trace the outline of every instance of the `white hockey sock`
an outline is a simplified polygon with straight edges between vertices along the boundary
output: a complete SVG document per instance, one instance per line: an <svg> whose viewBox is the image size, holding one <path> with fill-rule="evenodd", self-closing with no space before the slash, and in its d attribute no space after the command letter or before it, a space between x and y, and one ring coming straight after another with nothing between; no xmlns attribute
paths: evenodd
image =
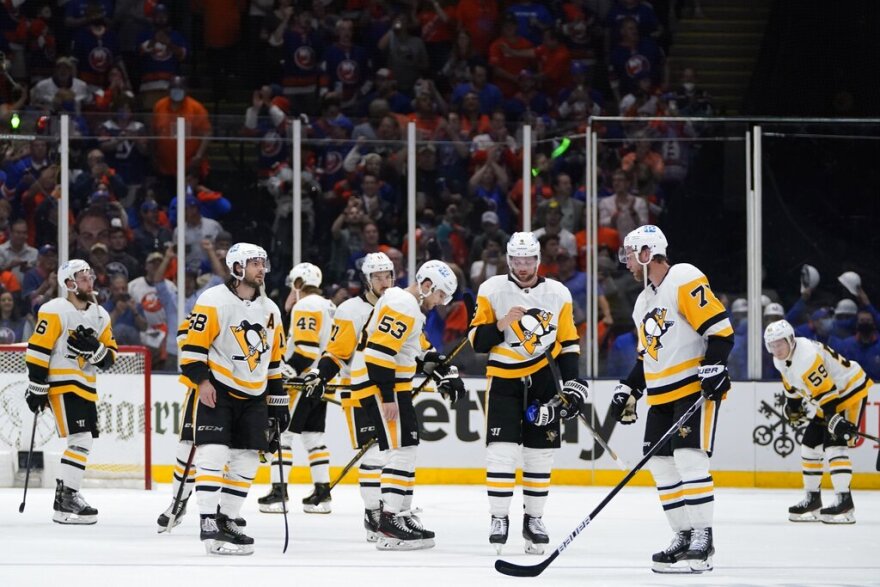
<svg viewBox="0 0 880 587"><path fill-rule="evenodd" d="M709 471L710 461L708 454L704 451L697 449L686 448L674 450L674 461L682 480L681 492L684 500L686 512L692 528L701 529L712 527L714 514L714 481Z"/></svg>
<svg viewBox="0 0 880 587"><path fill-rule="evenodd" d="M850 491L852 476L852 464L849 455L848 447L842 446L833 446L825 448L825 453L828 459L829 466L832 484L835 493L844 493Z"/></svg>
<svg viewBox="0 0 880 587"><path fill-rule="evenodd" d="M270 479L272 483L288 483L293 460L292 445L294 435L292 432L282 432L280 441L282 458L281 465L283 472L279 470L278 457L278 451L273 451L270 465Z"/></svg>
<svg viewBox="0 0 880 587"><path fill-rule="evenodd" d="M302 442L308 453L311 476L313 483L330 483L329 471L330 453L324 442L324 432L302 432Z"/></svg>
<svg viewBox="0 0 880 587"><path fill-rule="evenodd" d="M176 463L173 470L172 499L176 498L181 485L186 464L192 445L192 441L186 441L180 440L176 449ZM193 490L196 472L194 463L191 463L187 476L186 482L181 493L181 500L185 500L189 498Z"/></svg>
<svg viewBox="0 0 880 587"><path fill-rule="evenodd" d="M661 504L670 526L675 532L692 529L685 507L682 490L682 479L676 467L673 457L663 456L654 456L648 461L647 465L653 476L657 487Z"/></svg>
<svg viewBox="0 0 880 587"><path fill-rule="evenodd" d="M514 443L492 442L487 445L486 459L487 463L486 484L490 513L493 516L503 517L508 515L510 503L514 493L516 469L520 454L520 446Z"/></svg>
<svg viewBox="0 0 880 587"><path fill-rule="evenodd" d="M195 491L201 516L215 515L219 504L220 492L224 485L224 469L229 459L230 450L227 446L218 444L208 444L198 446L195 457L196 470Z"/></svg>
<svg viewBox="0 0 880 587"><path fill-rule="evenodd" d="M90 432L71 434L67 438L67 448L62 455L60 461L61 465L59 475L65 486L76 491L80 489L82 480L87 464L89 453L93 443L93 438Z"/></svg>
<svg viewBox="0 0 880 587"><path fill-rule="evenodd" d="M822 445L815 447L808 447L802 444L801 449L802 468L804 488L806 492L815 492L820 491L821 482L824 468L824 449Z"/></svg>
<svg viewBox="0 0 880 587"><path fill-rule="evenodd" d="M533 517L542 517L549 492L551 475L554 453L554 449L537 449L524 447L522 451L523 461L523 477L522 481L524 509L525 513Z"/></svg>
<svg viewBox="0 0 880 587"><path fill-rule="evenodd" d="M228 467L223 479L224 483L221 490L219 504L221 513L232 519L239 517L241 509L257 471L259 463L258 450L230 449Z"/></svg>
<svg viewBox="0 0 880 587"><path fill-rule="evenodd" d="M358 470L359 476L360 493L366 509L376 509L380 507L381 487L381 474L383 466L385 463L385 455L379 449L376 442L367 451L361 459Z"/></svg>
<svg viewBox="0 0 880 587"><path fill-rule="evenodd" d="M387 462L383 468L381 478L381 496L384 510L393 514L397 514L403 511L404 500L408 495L410 500L413 492L415 471L416 453L417 446L409 446L387 451Z"/></svg>

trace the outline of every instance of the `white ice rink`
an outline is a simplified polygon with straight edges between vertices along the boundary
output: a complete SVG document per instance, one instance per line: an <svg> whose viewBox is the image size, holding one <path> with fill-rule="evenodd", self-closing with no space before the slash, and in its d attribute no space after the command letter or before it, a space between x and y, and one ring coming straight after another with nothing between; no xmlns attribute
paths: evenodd
<svg viewBox="0 0 880 587"><path fill-rule="evenodd" d="M857 524L850 526L788 523L787 507L802 498L796 490L716 489L715 571L703 575L663 576L650 572L650 553L665 547L671 536L653 488L626 487L539 578L523 579L503 577L494 570L495 553L487 543L488 514L483 486L417 486L414 503L423 510L422 521L438 535L435 549L411 552L380 552L364 541L361 519L363 508L355 485L343 485L335 489L332 515L307 515L298 510L290 514L291 544L287 554L282 554L283 526L282 516L257 513L256 497L266 491L266 486L254 487L243 512L248 522L247 532L256 539L256 553L248 557L208 557L199 541L194 507L171 535L157 535L154 521L171 499L167 484L151 492L115 489L86 489L85 498L100 511L98 525L77 527L52 523L52 491L43 488L30 491L25 514L18 514L21 489L0 489L0 587L47 585L110 587L207 585L252 586L297 585L323 587L332 585L443 586L536 584L551 585L665 585L880 586L880 492L855 492ZM551 536L551 551L607 494L609 487L553 487L545 517ZM521 516L512 516L511 536L503 557L519 563L532 564L544 559L522 554ZM297 500L308 492L305 486L291 486L291 498ZM511 510L518 513L521 503L517 495ZM830 490L822 497L832 499Z"/></svg>

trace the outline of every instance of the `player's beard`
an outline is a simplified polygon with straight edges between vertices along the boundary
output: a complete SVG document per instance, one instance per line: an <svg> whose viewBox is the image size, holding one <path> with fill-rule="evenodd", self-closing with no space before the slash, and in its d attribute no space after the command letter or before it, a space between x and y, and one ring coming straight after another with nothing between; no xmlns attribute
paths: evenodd
<svg viewBox="0 0 880 587"><path fill-rule="evenodd" d="M83 302L90 303L95 303L95 293L93 292L86 293L78 289L74 294L77 299Z"/></svg>
<svg viewBox="0 0 880 587"><path fill-rule="evenodd" d="M259 278L249 279L245 277L242 281L243 284L256 290L259 291L262 286L264 282L264 278Z"/></svg>

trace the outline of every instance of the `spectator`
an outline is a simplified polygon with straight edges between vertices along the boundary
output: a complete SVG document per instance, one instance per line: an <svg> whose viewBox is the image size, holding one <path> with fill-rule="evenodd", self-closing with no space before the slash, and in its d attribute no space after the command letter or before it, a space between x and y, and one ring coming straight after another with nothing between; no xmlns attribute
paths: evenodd
<svg viewBox="0 0 880 587"><path fill-rule="evenodd" d="M495 35L499 14L499 8L497 0L460 0L456 8L456 19L462 29L467 32L470 38L473 51L476 55L487 55ZM460 54L458 58L464 58ZM514 18L513 23L517 24Z"/></svg>
<svg viewBox="0 0 880 587"><path fill-rule="evenodd" d="M165 243L172 241L172 233L168 228L159 224L159 205L153 200L145 200L140 207L140 224L134 232L134 240L133 244L138 258L143 259L151 252L164 252Z"/></svg>
<svg viewBox="0 0 880 587"><path fill-rule="evenodd" d="M510 4L506 10L505 16L513 16L517 23L517 35L526 39L536 45L540 43L544 32L552 28L554 24L554 19L547 7L541 3L530 0L519 0Z"/></svg>
<svg viewBox="0 0 880 587"><path fill-rule="evenodd" d="M563 15L562 24L559 30L569 51L573 60L572 66L577 63L586 68L595 66L599 56L602 52L602 46L603 30L596 15L588 8L583 0L565 1L561 8Z"/></svg>
<svg viewBox="0 0 880 587"><path fill-rule="evenodd" d="M85 17L88 23L73 33L71 52L72 56L78 65L78 77L87 84L89 92L93 94L103 89L107 84L107 75L112 65L119 59L120 50L116 34L107 26L111 13L107 12L105 7L93 0L86 8Z"/></svg>
<svg viewBox="0 0 880 587"><path fill-rule="evenodd" d="M618 103L623 95L634 92L637 88L637 81L639 77L646 76L650 78L653 86L658 87L663 83L663 70L665 57L662 51L651 38L640 38L636 22L630 18L625 18L620 21L620 40L611 51L608 59L609 63L609 76L611 88Z"/></svg>
<svg viewBox="0 0 880 587"><path fill-rule="evenodd" d="M823 343L827 345L833 326L833 310L830 308L823 307L817 309L810 314L807 321L795 328L795 334L799 337L803 337Z"/></svg>
<svg viewBox="0 0 880 587"><path fill-rule="evenodd" d="M358 261L368 254L382 251L383 247L380 243L380 234L378 226L373 221L368 221L363 224L361 235L361 248L353 252L349 258L347 266L348 269L355 269L358 265Z"/></svg>
<svg viewBox="0 0 880 587"><path fill-rule="evenodd" d="M398 114L408 114L412 112L412 98L398 90L398 85L393 73L387 68L381 68L376 73L374 77L376 89L365 96L361 101L361 114L368 114L370 118L379 120L391 112ZM374 111L374 104L377 100L381 100L377 109ZM358 136L355 132L354 138Z"/></svg>
<svg viewBox="0 0 880 587"><path fill-rule="evenodd" d="M550 208L552 203L556 203L561 214L561 227L573 234L581 229L584 222L584 203L572 197L574 190L571 178L567 173L562 172L556 175L553 185L553 198L539 202L537 213L539 224L546 225L545 214Z"/></svg>
<svg viewBox="0 0 880 587"><path fill-rule="evenodd" d="M458 118L456 119L460 121L460 135L464 138L471 140L477 136L483 134L487 134L491 131L490 118L486 114L482 114L480 104L479 97L475 92L471 91L463 95L460 105ZM452 120L452 113L449 120Z"/></svg>
<svg viewBox="0 0 880 587"><path fill-rule="evenodd" d="M485 163L479 167L469 180L469 192L471 196L482 200L487 208L493 211L498 215L499 225L504 232L510 232L512 224L512 218L507 203L506 195L509 183L507 171L497 161L498 147L491 147Z"/></svg>
<svg viewBox="0 0 880 587"><path fill-rule="evenodd" d="M470 81L460 83L456 85L452 95L452 103L454 107L459 107L465 97L472 93L476 95L479 105L479 114L488 115L503 105L503 97L498 86L488 82L488 69L484 64L476 63L470 67Z"/></svg>
<svg viewBox="0 0 880 587"><path fill-rule="evenodd" d="M181 66L188 55L189 49L185 36L171 28L167 7L163 4L156 4L153 10L153 25L151 30L144 31L138 38L138 47L140 58L141 83L139 89L139 99L144 110L153 110L154 106L171 88L174 78L181 74Z"/></svg>
<svg viewBox="0 0 880 587"><path fill-rule="evenodd" d="M622 98L618 107L622 116L633 117L649 117L657 115L660 106L660 102L658 94L655 89L649 76L643 73L636 77L636 85L632 92L628 93Z"/></svg>
<svg viewBox="0 0 880 587"><path fill-rule="evenodd" d="M3 291L0 295L0 344L9 344L27 342L33 331L33 317L23 311L21 304L17 303L11 292Z"/></svg>
<svg viewBox="0 0 880 587"><path fill-rule="evenodd" d="M675 99L677 110L681 116L710 117L714 115L714 107L711 96L703 89L698 86L696 82L696 73L693 68L687 67L682 70L679 87L675 90Z"/></svg>
<svg viewBox="0 0 880 587"><path fill-rule="evenodd" d="M511 120L522 121L530 114L544 115L549 112L552 106L552 102L546 94L538 89L538 80L534 71L524 70L519 73L519 83L518 90L512 98L505 101L505 113Z"/></svg>
<svg viewBox="0 0 880 587"><path fill-rule="evenodd" d="M562 219L563 217L559 202L555 200L548 200L544 215L544 226L533 231L535 238L540 239L543 235L548 234L559 237L560 246L576 259L578 254L577 242L574 234L562 226Z"/></svg>
<svg viewBox="0 0 880 587"><path fill-rule="evenodd" d="M535 46L526 39L517 35L517 19L508 13L502 20L501 36L492 42L489 52L489 63L493 69L493 78L505 98L513 98L518 88L518 76L522 70L534 68L534 59L520 56L522 51L531 49Z"/></svg>
<svg viewBox="0 0 880 587"><path fill-rule="evenodd" d="M117 35L120 51L125 68L131 75L130 82L136 85L140 80L139 39L142 33L150 28L152 24L151 17L151 9L154 5L153 0L115 0L115 8L111 24Z"/></svg>
<svg viewBox="0 0 880 587"><path fill-rule="evenodd" d="M70 0L64 7L64 28L71 30L76 30L94 23L104 21L113 16L113 0Z"/></svg>
<svg viewBox="0 0 880 587"><path fill-rule="evenodd" d="M37 249L28 245L28 223L22 218L12 223L9 240L0 245L0 271L11 271L19 282L23 281L24 274L36 265L38 257Z"/></svg>
<svg viewBox="0 0 880 587"><path fill-rule="evenodd" d="M149 167L149 147L145 125L133 117L134 99L125 95L115 97L111 105L113 117L103 121L98 130L98 143L107 160L108 165L125 184L127 189L125 194L117 194L121 199L127 202L132 201L137 191L143 183Z"/></svg>
<svg viewBox="0 0 880 587"><path fill-rule="evenodd" d="M571 254L564 248L560 246L556 258L558 267L557 274L558 280L566 286L571 293L574 307L575 323L585 322L588 299L591 294L589 276L577 268L577 256ZM608 301L600 283L597 288L597 301L601 327L600 331L604 333L613 325L613 319Z"/></svg>
<svg viewBox="0 0 880 587"><path fill-rule="evenodd" d="M110 221L104 211L96 207L89 207L82 211L77 218L75 236L76 241L75 250L70 256L72 258L77 258L86 259L94 244L100 242L109 246L109 239Z"/></svg>
<svg viewBox="0 0 880 587"><path fill-rule="evenodd" d="M96 200L104 197L105 201L127 196L127 188L122 179L116 176L115 170L108 166L104 153L99 149L91 149L86 158L86 169L76 173L75 178L70 190L71 194L71 206L74 211L82 210Z"/></svg>
<svg viewBox="0 0 880 587"><path fill-rule="evenodd" d="M286 112L279 106L280 102L272 97L272 89L269 85L253 91L251 106L246 109L244 127L242 133L247 136L261 139L255 144L258 158L257 167L258 175L262 178L270 177L273 166L286 161L289 153L285 146L285 139L287 135L288 118Z"/></svg>
<svg viewBox="0 0 880 587"><path fill-rule="evenodd" d="M846 339L840 344L840 348L836 349L842 356L855 361L864 368L868 376L875 381L880 380L880 341L873 313L865 309L860 309L857 314L856 321L856 331L855 335ZM0 304L4 300L0 298Z"/></svg>
<svg viewBox="0 0 880 587"><path fill-rule="evenodd" d="M454 22L456 9L451 2L444 2L445 6L441 6L441 0L421 0L418 4L416 17L420 26L420 36L424 42L428 57L429 71L438 72L447 61L452 47L452 41L455 30Z"/></svg>
<svg viewBox="0 0 880 587"><path fill-rule="evenodd" d="M155 153L157 171L165 182L169 193L176 191L177 156L176 135L177 118L182 117L186 120L187 137L185 141L185 160L187 169L196 169L201 178L207 175L208 163L205 157L212 130L207 110L201 103L187 94L185 79L176 76L170 83L168 96L157 101L153 109L153 133L160 138L153 142Z"/></svg>
<svg viewBox="0 0 880 587"><path fill-rule="evenodd" d="M341 280L347 268L349 259L362 249L362 233L364 225L368 220L368 216L364 213L361 200L355 196L348 199L345 207L332 224L331 233L333 239L328 273L332 275L331 280Z"/></svg>
<svg viewBox="0 0 880 587"><path fill-rule="evenodd" d="M110 66L106 75L106 81L103 86L95 91L94 100L94 108L102 112L111 111L119 104L119 101L126 98L134 102L134 93L123 64L120 61L119 64Z"/></svg>
<svg viewBox="0 0 880 587"><path fill-rule="evenodd" d="M385 52L388 66L394 77L400 90L406 94L414 94L416 80L428 72L429 61L427 51L423 40L410 34L411 23L405 13L397 15L393 20L391 29L378 41L378 46L381 51Z"/></svg>
<svg viewBox="0 0 880 587"><path fill-rule="evenodd" d="M466 29L461 28L457 33L448 59L439 71L439 75L446 83L449 88L455 88L458 84L465 83L471 80L471 68L476 62L485 64L485 60L477 55L471 41L471 37Z"/></svg>
<svg viewBox="0 0 880 587"><path fill-rule="evenodd" d="M147 323L147 328L140 333L141 344L149 348L154 359L157 370L166 367L170 369L176 368L176 337L170 332L176 332L177 321L176 288L173 283L164 278L163 274L159 269L165 254L153 252L147 256L144 275L131 281L128 286L128 291L136 304L138 313L143 315ZM173 255L173 250L168 250L166 254Z"/></svg>
<svg viewBox="0 0 880 587"><path fill-rule="evenodd" d="M506 260L506 244L510 238L508 233L500 229L499 224L499 218L496 212L492 211L484 211L481 216L480 230L475 230L476 235L471 243L469 260L471 264L474 263L482 258L482 252L487 246L487 241L490 237L499 240L503 245L504 254ZM478 286L474 285L474 289L478 289Z"/></svg>
<svg viewBox="0 0 880 587"><path fill-rule="evenodd" d="M31 83L43 80L52 75L58 51L58 43L53 25L56 21L53 17L53 9L49 3L44 3L37 14L28 22L25 50L26 67Z"/></svg>
<svg viewBox="0 0 880 587"><path fill-rule="evenodd" d="M127 278L124 274L116 273L110 279L109 297L102 305L110 315L114 336L118 343L124 345L141 345L141 333L146 331L148 326L146 320L139 310L138 305L129 292Z"/></svg>
<svg viewBox="0 0 880 587"><path fill-rule="evenodd" d="M608 355L607 367L604 377L623 379L629 374L633 364L633 357L637 356L637 346L638 340L636 330L633 329L615 338Z"/></svg>
<svg viewBox="0 0 880 587"><path fill-rule="evenodd" d="M362 203L364 212L369 219L377 225L382 233L387 233L389 230L396 229L394 210L392 202L383 198L380 193L380 183L379 178L371 173L365 173L362 177L360 186Z"/></svg>
<svg viewBox="0 0 880 587"><path fill-rule="evenodd" d="M205 239L213 241L223 229L220 223L215 220L203 217L201 213L199 202L194 196L187 196L185 203L185 228L184 233L186 250L184 255L188 262L192 260L202 263L209 260L200 243ZM176 227L172 235L172 241L176 243L178 235L178 227Z"/></svg>
<svg viewBox="0 0 880 587"><path fill-rule="evenodd" d="M109 238L109 258L107 264L108 273L124 273L127 279L133 279L141 275L141 265L137 260L130 252L130 247L126 230L121 227L111 227Z"/></svg>
<svg viewBox="0 0 880 587"><path fill-rule="evenodd" d="M394 265L394 271L395 285L399 287L406 287L408 284L408 276L406 268L406 263L402 251L393 247L388 247L385 252Z"/></svg>
<svg viewBox="0 0 880 587"><path fill-rule="evenodd" d="M442 254L442 259L453 262L457 265L463 265L467 260L467 232L461 223L462 216L458 205L450 202L445 208L442 218L435 231L435 237Z"/></svg>
<svg viewBox="0 0 880 587"><path fill-rule="evenodd" d="M72 91L77 105L77 111L83 105L91 102L92 93L88 88L86 83L76 77L76 68L73 60L68 57L57 58L54 71L52 76L41 81L34 85L30 92L31 107L48 112L52 110L54 98L60 89L68 89Z"/></svg>
<svg viewBox="0 0 880 587"><path fill-rule="evenodd" d="M541 247L541 251L540 264L538 270L539 275L543 277L558 278L558 256L560 249L558 236L546 234L539 240Z"/></svg>
<svg viewBox="0 0 880 587"><path fill-rule="evenodd" d="M17 188L22 179L29 175L29 182L39 177L41 172L52 164L52 158L49 151L48 143L42 139L37 139L28 142L27 151L18 158L9 159L3 164L6 177L5 185L7 190L13 190Z"/></svg>
<svg viewBox="0 0 880 587"><path fill-rule="evenodd" d="M648 207L645 199L630 194L630 183L628 175L623 170L616 170L612 176L612 183L614 195L600 199L598 204L599 214L599 225L616 229L620 235L625 235L638 227L648 223Z"/></svg>
<svg viewBox="0 0 880 587"><path fill-rule="evenodd" d="M611 40L613 44L620 40L620 26L624 20L631 20L636 24L639 35L645 38L649 37L658 38L662 33L662 27L653 7L650 3L640 0L617 0L606 15L607 30L611 31Z"/></svg>
<svg viewBox="0 0 880 587"><path fill-rule="evenodd" d="M842 340L853 336L856 332L856 317L858 310L857 304L851 299L846 298L839 301L834 310L834 317L831 334L828 341L828 345L835 349L839 347Z"/></svg>
<svg viewBox="0 0 880 587"><path fill-rule="evenodd" d="M481 248L476 251L476 247L472 247L471 253L478 255L479 259L471 263L470 276L472 289L478 289L485 280L496 275L504 275L508 272L505 249L507 240L499 230L491 235L482 235ZM484 214L494 214L494 212L485 212Z"/></svg>
<svg viewBox="0 0 880 587"><path fill-rule="evenodd" d="M25 273L22 283L22 297L35 314L41 304L55 297L57 282L56 274L58 263L57 251L54 245L43 245L39 250L36 265Z"/></svg>
<svg viewBox="0 0 880 587"><path fill-rule="evenodd" d="M237 73L235 65L240 54L241 28L242 14L247 7L248 0L193 0L190 4L191 8L202 13L203 25L203 45L206 51L206 64L211 74L212 88L215 101L224 96L220 89Z"/></svg>
<svg viewBox="0 0 880 587"><path fill-rule="evenodd" d="M491 114L488 132L474 136L472 148L475 152L474 156L477 162L482 163L480 158L486 155L487 159L494 159L508 170L519 174L520 170L515 168L519 158L517 154L518 146L516 139L508 132L506 118L504 111L496 110Z"/></svg>
<svg viewBox="0 0 880 587"><path fill-rule="evenodd" d="M292 100L296 113L316 114L318 107L318 91L321 75L320 58L324 50L324 39L312 26L312 12L305 3L299 3L303 6L295 16L295 9L285 1L283 6L279 6L278 14L280 18L268 38L269 47L280 48L280 61L283 61L281 81L284 95Z"/></svg>
<svg viewBox="0 0 880 587"><path fill-rule="evenodd" d="M331 99L338 101L339 105L343 112L352 113L356 110L362 84L368 79L372 67L366 51L363 47L354 44L354 25L352 21L347 19L337 21L336 28L337 42L327 47L324 51L323 57L325 76L323 81L324 85L321 90L322 97L325 101Z"/></svg>

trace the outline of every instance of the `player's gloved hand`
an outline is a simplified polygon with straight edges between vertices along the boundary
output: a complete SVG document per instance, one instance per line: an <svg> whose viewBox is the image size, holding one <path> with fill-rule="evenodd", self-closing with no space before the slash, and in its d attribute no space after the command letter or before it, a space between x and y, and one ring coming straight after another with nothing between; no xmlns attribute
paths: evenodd
<svg viewBox="0 0 880 587"><path fill-rule="evenodd" d="M731 384L726 365L720 364L714 365L701 365L698 369L698 374L701 384L701 394L708 400L719 402L722 400L723 396L730 388Z"/></svg>
<svg viewBox="0 0 880 587"><path fill-rule="evenodd" d="M290 422L289 401L289 397L287 393L281 394L270 394L266 396L268 412L268 420L266 432L267 443L269 446L269 451L274 452L278 450L278 443L280 440L280 434L286 430Z"/></svg>
<svg viewBox="0 0 880 587"><path fill-rule="evenodd" d="M576 408L563 404L561 396L556 396L547 402L542 404L536 401L527 408L525 415L527 421L539 427L549 425L559 420L567 421L577 416L578 412Z"/></svg>
<svg viewBox="0 0 880 587"><path fill-rule="evenodd" d="M418 370L427 376L431 376L438 384L442 377L449 372L450 366L445 365L448 356L434 351L429 351L420 359L417 358L417 366Z"/></svg>
<svg viewBox="0 0 880 587"><path fill-rule="evenodd" d="M637 400L641 395L624 383L620 382L615 388L611 403L611 415L620 423L626 425L632 424L637 421Z"/></svg>
<svg viewBox="0 0 880 587"><path fill-rule="evenodd" d="M67 347L69 351L83 357L92 364L97 364L102 361L107 352L106 347L97 338L92 329L79 325L75 332L69 334L67 341Z"/></svg>
<svg viewBox="0 0 880 587"><path fill-rule="evenodd" d="M289 384L296 381L297 375L296 370L288 363L282 360L280 368L283 384Z"/></svg>
<svg viewBox="0 0 880 587"><path fill-rule="evenodd" d="M48 407L48 395L49 385L29 381L25 396L28 407L34 413L40 412Z"/></svg>
<svg viewBox="0 0 880 587"><path fill-rule="evenodd" d="M437 391L446 399L450 402L450 405L454 405L462 398L467 395L467 391L459 375L458 369L454 366L449 366L447 374L441 377L437 385Z"/></svg>
<svg viewBox="0 0 880 587"><path fill-rule="evenodd" d="M785 404L783 406L783 414L791 426L798 427L805 423L808 417L803 405L803 401L799 398L786 398Z"/></svg>
<svg viewBox="0 0 880 587"><path fill-rule="evenodd" d="M302 388L302 391L307 398L316 400L320 400L324 394L326 389L326 383L317 369L312 369L303 376L300 380Z"/></svg>
<svg viewBox="0 0 880 587"><path fill-rule="evenodd" d="M566 419L570 419L578 416L587 401L589 392L589 386L587 380L580 378L575 378L565 382L562 389L562 396L567 404L568 410Z"/></svg>
<svg viewBox="0 0 880 587"><path fill-rule="evenodd" d="M848 442L856 437L858 433L858 427L854 424L846 419L841 413L836 413L827 421L827 427L830 433L834 436L843 439Z"/></svg>

